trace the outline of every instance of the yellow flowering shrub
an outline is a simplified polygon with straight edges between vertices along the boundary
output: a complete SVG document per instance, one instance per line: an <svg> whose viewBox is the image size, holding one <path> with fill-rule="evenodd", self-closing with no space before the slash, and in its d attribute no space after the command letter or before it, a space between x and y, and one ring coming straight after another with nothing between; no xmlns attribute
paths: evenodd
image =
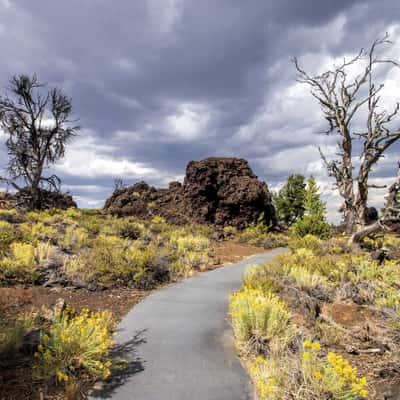
<svg viewBox="0 0 400 400"><path fill-rule="evenodd" d="M347 274L346 274L349 279L356 284L358 284L365 280L369 281L386 280L393 280L395 272L393 268L394 267L390 268L389 263L383 267L373 260L370 260L363 256L352 256L349 260L349 266Z"/></svg>
<svg viewBox="0 0 400 400"><path fill-rule="evenodd" d="M131 239L135 240L139 238L144 235L146 229L144 223L140 222L132 217L124 217L126 218L116 219L114 218L106 221L109 223L103 225L100 230L101 233L107 235L116 236L125 239Z"/></svg>
<svg viewBox="0 0 400 400"><path fill-rule="evenodd" d="M288 240L287 236L279 233L269 232L269 228L262 223L251 223L241 232L239 233L238 238L239 242L243 243L247 243L256 246L268 249L287 246Z"/></svg>
<svg viewBox="0 0 400 400"><path fill-rule="evenodd" d="M310 390L319 395L319 398L331 398L337 400L356 400L360 398L366 398L368 394L366 377L358 377L356 368L351 366L349 362L340 355L330 352L325 358L321 359L317 354L320 350L320 346L319 342L304 341L303 346L303 350L301 364L302 375L304 380L303 391Z"/></svg>
<svg viewBox="0 0 400 400"><path fill-rule="evenodd" d="M351 257L351 265L347 274L348 278L357 285L363 282L368 282L373 284L375 301L374 302L377 306L390 307L400 314L400 292L398 288L400 284L400 269L397 261L385 261L382 265L373 260L369 260L364 257Z"/></svg>
<svg viewBox="0 0 400 400"><path fill-rule="evenodd" d="M105 225L109 225L108 224L115 219L114 218L107 216L102 215L101 211L96 209L89 209L83 210L79 210L81 214L78 220L76 221L79 226L80 227L85 230L92 235L97 235Z"/></svg>
<svg viewBox="0 0 400 400"><path fill-rule="evenodd" d="M60 212L63 214L64 218L70 218L76 221L78 221L81 219L82 215L82 211L76 208L71 207L69 208Z"/></svg>
<svg viewBox="0 0 400 400"><path fill-rule="evenodd" d="M255 266L251 266L246 269L243 278L243 284L248 287L253 288L276 291L283 286L285 280L292 281L294 285L301 289L311 289L316 288L327 289L340 283L344 275L348 264L342 263L340 259L330 256L316 256L308 249L300 248L292 253L285 253L277 256L272 260L266 263Z"/></svg>
<svg viewBox="0 0 400 400"><path fill-rule="evenodd" d="M271 273L271 270L264 267L264 265L251 265L246 268L243 274L242 280L243 282L243 286L252 289L258 289L266 293L269 292L273 292L279 289L278 280L274 278L275 273Z"/></svg>
<svg viewBox="0 0 400 400"><path fill-rule="evenodd" d="M8 222L0 220L0 257L5 255L9 249L10 245L14 242L16 241L20 241L22 238L22 233L15 228L14 225Z"/></svg>
<svg viewBox="0 0 400 400"><path fill-rule="evenodd" d="M168 248L169 257L172 262L171 266L174 273L179 276L188 276L192 274L194 270L204 269L207 267L209 260L209 255L210 241L207 237L200 234L197 235L189 233L184 229L177 229L169 233L167 248Z"/></svg>
<svg viewBox="0 0 400 400"><path fill-rule="evenodd" d="M62 235L62 239L59 240L59 245L64 249L69 250L76 251L88 245L90 241L88 233L83 229L78 227L72 226L68 226L65 231L66 232Z"/></svg>
<svg viewBox="0 0 400 400"><path fill-rule="evenodd" d="M397 285L397 287L393 285L394 286L388 287L390 286L384 286L377 289L378 296L375 301L375 304L380 306L392 308L397 313L398 317L395 322L399 323L400 313L400 292Z"/></svg>
<svg viewBox="0 0 400 400"><path fill-rule="evenodd" d="M306 249L310 250L315 254L322 254L323 250L323 241L317 237L310 234L308 234L303 237L295 236L290 237L288 243L288 247L293 251L300 249Z"/></svg>
<svg viewBox="0 0 400 400"><path fill-rule="evenodd" d="M306 289L323 288L327 287L327 281L323 276L316 272L311 272L305 268L301 267L297 267L299 268L294 268L289 272L288 277L293 279L298 287L303 290Z"/></svg>
<svg viewBox="0 0 400 400"><path fill-rule="evenodd" d="M37 361L35 368L36 375L41 378L49 379L53 378L59 381L67 381L72 378L77 378L82 374L88 374L95 378L107 378L110 374L111 362L109 358L109 353L113 344L112 335L113 322L110 313L105 311L99 312L91 312L86 308L79 313L72 311L64 311L56 314L48 333L41 336L41 341L35 354Z"/></svg>
<svg viewBox="0 0 400 400"><path fill-rule="evenodd" d="M53 209L45 209L47 210L37 211L31 211L27 213L26 214L27 219L33 223L37 223L40 222L45 224L64 223L68 222L63 214L63 210Z"/></svg>
<svg viewBox="0 0 400 400"><path fill-rule="evenodd" d="M268 399L275 400L282 399L282 388L285 384L285 371L282 367L282 360L271 359L258 356L249 361L248 365L249 371L259 398L261 400Z"/></svg>
<svg viewBox="0 0 400 400"><path fill-rule="evenodd" d="M24 243L16 242L11 245L11 252L13 261L16 265L23 266L29 268L35 266L35 247L32 245Z"/></svg>
<svg viewBox="0 0 400 400"><path fill-rule="evenodd" d="M29 243L15 242L11 244L9 254L0 260L0 281L21 282L21 283L28 282L34 282L38 276L38 267L48 259L53 254L53 248L47 243L40 242L35 246Z"/></svg>
<svg viewBox="0 0 400 400"><path fill-rule="evenodd" d="M367 248L371 250L375 250L376 249L381 248L383 243L381 238L377 239L367 237L363 239L363 245Z"/></svg>
<svg viewBox="0 0 400 400"><path fill-rule="evenodd" d="M200 251L205 250L209 248L210 243L209 239L203 236L199 235L187 234L183 231L176 230L170 237L169 240L169 245L175 250L177 254L182 254L188 251Z"/></svg>
<svg viewBox="0 0 400 400"><path fill-rule="evenodd" d="M243 291L235 293L230 296L230 315L235 336L240 345L249 346L256 344L261 352L267 351L273 353L278 353L285 347L293 336L295 331L290 321L291 315L285 303L279 300L277 296L271 293L264 293L262 290L245 288Z"/></svg>
<svg viewBox="0 0 400 400"><path fill-rule="evenodd" d="M65 260L64 267L66 274L71 277L78 277L86 282L95 279L106 284L124 284L137 281L145 274L149 265L156 255L156 249L153 245L144 246L139 243L132 243L126 240L113 236L108 236L100 235L92 242L92 248L85 253L78 256L69 257Z"/></svg>
<svg viewBox="0 0 400 400"><path fill-rule="evenodd" d="M60 234L57 228L53 226L46 224L42 222L38 222L36 223L25 223L21 224L20 228L31 243L34 243L38 241L51 241L55 243L60 236Z"/></svg>
<svg viewBox="0 0 400 400"><path fill-rule="evenodd" d="M359 400L368 396L367 381L365 377L359 377L356 368L352 367L342 356L330 353L326 356L322 356L320 343L316 341L312 342L306 339L303 344L303 349L300 355L285 353L276 358L259 356L251 358L247 365L260 400L286 400L294 398L300 400Z"/></svg>
<svg viewBox="0 0 400 400"><path fill-rule="evenodd" d="M0 260L0 281L23 282L31 282L35 280L37 266L35 258L35 248L33 245L25 243L16 242L11 244L9 255Z"/></svg>
<svg viewBox="0 0 400 400"><path fill-rule="evenodd" d="M223 232L227 235L235 236L237 233L237 228L234 226L227 226L223 227Z"/></svg>
<svg viewBox="0 0 400 400"><path fill-rule="evenodd" d="M156 215L151 220L149 225L149 229L154 233L159 233L169 229L169 227L164 218L160 216Z"/></svg>

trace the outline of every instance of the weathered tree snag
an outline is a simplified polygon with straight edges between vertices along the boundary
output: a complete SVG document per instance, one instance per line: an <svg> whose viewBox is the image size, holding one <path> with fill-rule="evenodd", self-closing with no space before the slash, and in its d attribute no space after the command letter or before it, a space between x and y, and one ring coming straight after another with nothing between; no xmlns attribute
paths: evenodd
<svg viewBox="0 0 400 400"><path fill-rule="evenodd" d="M56 175L44 176L46 168L64 156L66 143L75 135L79 127L71 125L72 121L69 118L72 111L71 100L63 94L59 88L53 88L46 92L42 92L44 85L40 83L35 75L31 77L22 75L11 78L8 94L0 97L0 126L7 136L6 144L9 156L9 162L7 168L7 177L0 177L0 181L12 186L18 191L22 190L18 183L24 181L27 190L31 195L30 204L35 208L40 208L41 191L45 189L58 192L60 185L60 180Z"/></svg>
<svg viewBox="0 0 400 400"><path fill-rule="evenodd" d="M312 96L316 98L329 125L326 134L338 134L340 138L338 142L338 159L328 160L320 149L322 159L329 173L335 180L335 185L343 199L343 203L340 210L343 215L343 220L347 233L351 233L367 224L366 210L367 206L369 185L369 177L371 170L391 145L400 139L400 128L393 130L388 127L398 113L400 107L398 102L391 112L379 108L381 98L380 93L384 85L376 85L373 79L374 68L379 64L389 64L397 67L399 66L394 60L381 58L377 53L377 47L390 44L387 33L382 39L375 40L368 52L362 49L353 59L346 61L330 70L318 75L309 75L299 64L295 58L294 63L298 73L298 81L310 86ZM355 132L352 125L354 117L366 110L366 130L362 132ZM353 158L356 156L353 151L355 141L361 145L360 166L356 174L354 174ZM359 65L363 66L362 72L353 79L349 80L349 68Z"/></svg>

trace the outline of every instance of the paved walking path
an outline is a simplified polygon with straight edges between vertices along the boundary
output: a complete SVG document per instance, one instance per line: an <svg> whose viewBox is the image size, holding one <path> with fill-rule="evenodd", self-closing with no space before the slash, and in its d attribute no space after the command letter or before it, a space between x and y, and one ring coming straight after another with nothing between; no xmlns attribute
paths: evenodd
<svg viewBox="0 0 400 400"><path fill-rule="evenodd" d="M97 399L139 400L252 400L252 390L248 377L236 355L230 326L228 320L228 298L230 293L240 288L242 274L246 266L268 260L282 250L276 249L218 269L200 274L154 292L133 308L120 324L116 339L119 346L118 353L129 361L128 367L111 384L92 398Z"/></svg>

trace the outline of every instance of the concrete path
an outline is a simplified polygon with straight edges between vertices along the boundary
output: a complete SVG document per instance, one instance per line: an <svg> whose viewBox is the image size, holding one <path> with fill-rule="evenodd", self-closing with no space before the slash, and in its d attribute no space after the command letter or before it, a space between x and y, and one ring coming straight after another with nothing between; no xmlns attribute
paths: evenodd
<svg viewBox="0 0 400 400"><path fill-rule="evenodd" d="M247 400L252 398L252 390L248 377L236 355L230 326L228 320L228 297L230 293L240 288L242 274L246 266L264 262L283 250L277 249L212 271L206 272L154 292L133 308L119 325L117 340L118 346L117 353L130 361L127 367L110 384L94 395L93 399L144 400Z"/></svg>

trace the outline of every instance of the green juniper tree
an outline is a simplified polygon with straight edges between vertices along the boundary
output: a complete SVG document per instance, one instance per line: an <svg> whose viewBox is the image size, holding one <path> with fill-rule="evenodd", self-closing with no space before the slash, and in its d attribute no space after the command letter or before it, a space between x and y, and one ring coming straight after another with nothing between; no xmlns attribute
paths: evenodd
<svg viewBox="0 0 400 400"><path fill-rule="evenodd" d="M303 216L305 207L304 208L305 196L305 176L298 174L293 174L288 177L288 179L286 183L274 197L274 200L278 221L285 226L290 226L299 218Z"/></svg>
<svg viewBox="0 0 400 400"><path fill-rule="evenodd" d="M321 200L320 195L319 188L314 177L312 175L308 180L305 192L304 208L305 207L303 216L296 221L292 226L292 231L295 235L302 236L309 234L314 235L324 239L330 236L330 227L326 220L326 204Z"/></svg>

